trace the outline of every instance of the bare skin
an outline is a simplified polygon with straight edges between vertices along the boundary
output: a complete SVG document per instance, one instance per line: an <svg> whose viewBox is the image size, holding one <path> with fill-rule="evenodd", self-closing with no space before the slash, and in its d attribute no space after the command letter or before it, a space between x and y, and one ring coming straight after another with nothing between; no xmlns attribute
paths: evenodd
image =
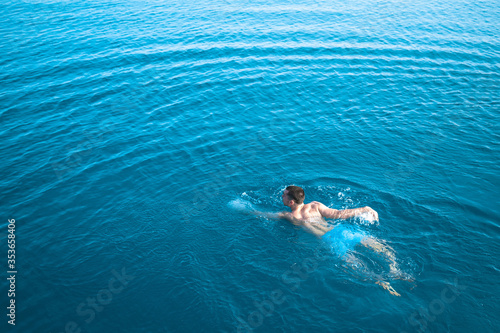
<svg viewBox="0 0 500 333"><path fill-rule="evenodd" d="M283 204L291 209L291 212L269 213L254 212L255 214L262 215L272 218L282 218L287 220L293 224L302 227L306 231L313 234L319 238L334 228L325 221L325 218L334 219L347 219L365 213L371 216L373 220L378 221L378 213L368 206L360 208L340 210L330 208L320 202L314 201L306 204L297 202L288 196L288 190L284 190L282 197ZM363 245L385 256L390 262L390 267L391 273L395 274L398 272L394 254L392 248L381 243L372 237L366 237L361 242ZM388 282L378 280L376 283L393 295L400 296L392 287ZM347 263L354 265L357 259L351 254L349 254L344 257Z"/></svg>
<svg viewBox="0 0 500 333"><path fill-rule="evenodd" d="M325 218L338 219L347 219L363 213L367 213L371 215L373 219L378 221L378 213L368 206L360 208L340 210L332 209L319 202L315 201L307 204L302 203L298 204L295 200L288 197L288 192L286 189L281 197L284 205L291 208L291 212L284 212L278 213L278 217L286 219L295 225L303 227L307 231L319 237L323 236L324 234L333 229L333 227L328 225L324 219Z"/></svg>

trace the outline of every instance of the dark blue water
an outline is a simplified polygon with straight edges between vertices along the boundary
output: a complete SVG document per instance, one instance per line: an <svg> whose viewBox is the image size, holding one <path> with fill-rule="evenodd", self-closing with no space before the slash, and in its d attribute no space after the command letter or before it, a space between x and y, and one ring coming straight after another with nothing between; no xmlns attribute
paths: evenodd
<svg viewBox="0 0 500 333"><path fill-rule="evenodd" d="M500 182L500 4L496 1L368 1L70 1L29 0L5 2L0 9L0 55L1 225L2 273L0 297L3 332L293 332L498 332L500 328L499 242L500 238L499 186ZM307 202L315 200L337 209L369 206L379 211L379 224L356 219L346 222L393 247L401 270L416 281L389 280L402 297L394 297L375 284L372 273L387 276L386 263L360 248L355 254L366 263L358 270L350 269L317 239L288 223L242 214L227 205L236 198L265 211L282 211L281 192L290 183L304 187ZM8 325L7 220L16 220L16 326Z"/></svg>

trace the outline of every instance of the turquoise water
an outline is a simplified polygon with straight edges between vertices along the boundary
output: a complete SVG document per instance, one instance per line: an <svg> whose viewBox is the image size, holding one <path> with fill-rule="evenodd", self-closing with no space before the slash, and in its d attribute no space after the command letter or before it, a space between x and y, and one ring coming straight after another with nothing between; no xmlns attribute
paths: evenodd
<svg viewBox="0 0 500 333"><path fill-rule="evenodd" d="M23 332L429 332L499 332L499 247L500 231L499 184L500 130L500 7L497 1L206 1L8 1L0 10L0 101L2 252L7 257L7 219L16 220L16 327L11 326L3 313L2 331ZM349 268L319 240L288 223L245 214L227 205L235 200L265 211L282 211L281 192L290 183L304 187L307 201L317 200L335 209L370 206L379 212L379 224L356 219L344 223L384 241L394 249L400 269L416 281L389 280L402 297L395 297L374 284L373 273L389 278L387 263L359 247L353 252L363 263L356 271ZM9 303L5 256L0 296L3 307Z"/></svg>

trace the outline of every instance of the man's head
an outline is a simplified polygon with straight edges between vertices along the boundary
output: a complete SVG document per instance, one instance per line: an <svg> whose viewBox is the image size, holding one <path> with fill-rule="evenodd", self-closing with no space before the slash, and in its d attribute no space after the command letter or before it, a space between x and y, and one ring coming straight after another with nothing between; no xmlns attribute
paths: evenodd
<svg viewBox="0 0 500 333"><path fill-rule="evenodd" d="M304 190L300 187L291 185L287 187L283 193L282 197L283 203L286 206L292 206L295 204L301 205L304 202L305 196Z"/></svg>

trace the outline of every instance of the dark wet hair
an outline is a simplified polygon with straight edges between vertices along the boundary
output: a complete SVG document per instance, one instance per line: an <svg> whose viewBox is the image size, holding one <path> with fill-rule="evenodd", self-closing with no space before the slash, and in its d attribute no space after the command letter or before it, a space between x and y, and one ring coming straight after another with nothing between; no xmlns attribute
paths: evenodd
<svg viewBox="0 0 500 333"><path fill-rule="evenodd" d="M305 198L305 194L303 189L301 187L290 185L292 186L289 186L285 189L289 192L287 194L290 200L294 200L297 204L302 204Z"/></svg>

